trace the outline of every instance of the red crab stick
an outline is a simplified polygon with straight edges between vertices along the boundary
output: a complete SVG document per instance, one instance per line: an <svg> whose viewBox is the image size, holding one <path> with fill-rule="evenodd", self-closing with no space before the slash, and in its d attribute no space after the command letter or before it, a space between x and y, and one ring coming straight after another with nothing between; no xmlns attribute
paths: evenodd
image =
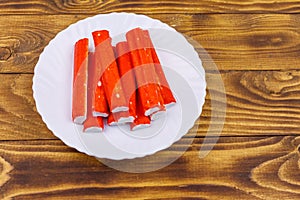
<svg viewBox="0 0 300 200"><path fill-rule="evenodd" d="M152 61L155 65L155 69L158 79L160 90L164 101L164 105L168 106L173 104L177 102L176 101L169 86L168 82L163 71L162 67L156 52L150 37L149 32L148 30L143 30L144 35L143 39L145 43L147 54L151 54Z"/></svg>
<svg viewBox="0 0 300 200"><path fill-rule="evenodd" d="M94 53L89 52L88 73L88 78L87 99L87 118L84 123L83 131L86 132L97 132L102 131L104 127L103 118L101 117L94 117L93 114L92 108L94 96L94 92L96 87L97 82L95 82L93 77L95 76L94 71L95 73L95 66L94 57Z"/></svg>
<svg viewBox="0 0 300 200"><path fill-rule="evenodd" d="M73 84L72 105L72 119L74 123L81 124L86 120L87 114L87 86L88 64L88 42L89 42L87 38L85 38L78 41L77 41L74 47L74 65L73 74L74 72L73 80Z"/></svg>
<svg viewBox="0 0 300 200"><path fill-rule="evenodd" d="M92 97L93 95L92 104L92 110L93 116L96 116L107 117L109 113L109 111L105 94L104 87L103 87L101 79L97 78L95 78L99 76L93 76L94 82L95 83L96 83L93 88L93 92Z"/></svg>
<svg viewBox="0 0 300 200"><path fill-rule="evenodd" d="M109 110L106 97L102 79L102 76L103 72L101 64L99 61L99 56L95 56L99 54L99 52L95 52L93 56L93 67L90 69L92 70L91 74L92 74L90 78L93 79L93 91L94 91L92 99L92 106L93 116L97 116L106 117L109 115Z"/></svg>
<svg viewBox="0 0 300 200"><path fill-rule="evenodd" d="M142 38L142 29L138 28L133 29L126 33L126 37L128 42L134 69L138 88L138 93L141 104L145 115L148 116L155 112L164 108L163 101L158 85L156 83L156 79L157 81L154 65L150 63L141 40Z"/></svg>
<svg viewBox="0 0 300 200"><path fill-rule="evenodd" d="M94 41L95 47L95 54L96 58L95 59L96 65L101 65L101 71L102 75L100 79L102 85L103 85L108 104L111 112L113 113L123 111L128 111L129 109L126 104L126 100L123 91L122 85L120 81L120 78L116 61L115 62L115 57L113 48L111 44L111 39L107 30L103 30L99 31L95 31L92 33Z"/></svg>
<svg viewBox="0 0 300 200"><path fill-rule="evenodd" d="M136 82L133 70L133 68L130 56L129 49L127 42L123 41L125 42L121 42L117 43L116 48L116 54L119 71L121 78L124 91L126 99L126 102L129 102L129 116L135 118L136 114ZM133 119L129 119L129 123L133 121Z"/></svg>
<svg viewBox="0 0 300 200"><path fill-rule="evenodd" d="M110 114L107 119L107 124L111 126L118 125L122 125L124 124L133 122L135 118L131 116L129 116L129 112L127 111L120 111L122 112L112 113Z"/></svg>
<svg viewBox="0 0 300 200"><path fill-rule="evenodd" d="M132 131L148 127L150 126L151 121L149 116L145 116L144 113L143 105L142 105L140 100L139 97L141 96L137 95L138 100L137 103L137 107L136 109L137 115L133 123L130 124L131 129Z"/></svg>
<svg viewBox="0 0 300 200"><path fill-rule="evenodd" d="M118 112L116 113L111 113L108 117L107 121L108 125L112 126L117 125L133 122L136 116L136 86L134 74L132 70L132 64L130 58L129 50L128 47L127 42L123 41L125 42L119 42L114 49L115 55L116 55L119 72L126 99L126 102L129 102L129 111Z"/></svg>

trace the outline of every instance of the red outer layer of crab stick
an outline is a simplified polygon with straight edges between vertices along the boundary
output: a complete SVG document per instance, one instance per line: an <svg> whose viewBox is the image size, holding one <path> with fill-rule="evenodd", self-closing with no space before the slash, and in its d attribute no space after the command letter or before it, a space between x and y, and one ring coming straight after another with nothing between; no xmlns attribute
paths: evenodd
<svg viewBox="0 0 300 200"><path fill-rule="evenodd" d="M109 114L109 109L108 107L106 98L104 89L102 84L102 80L97 78L94 78L94 83L96 83L94 87L93 93L92 106L92 110L93 116L107 117Z"/></svg>
<svg viewBox="0 0 300 200"><path fill-rule="evenodd" d="M128 111L120 111L122 112L112 113L110 114L107 119L107 124L111 126L118 125L122 125L127 123L131 123L133 122L135 118L132 116L130 116Z"/></svg>
<svg viewBox="0 0 300 200"><path fill-rule="evenodd" d="M88 69L88 79L87 98L87 118L84 123L83 130L85 132L98 132L103 130L104 126L104 125L102 117L94 117L93 114L93 109L92 111L94 97L95 87L97 83L98 82L94 82L94 80L93 76L95 76L94 71L95 73L95 66L94 57L94 53L90 52L89 54Z"/></svg>
<svg viewBox="0 0 300 200"><path fill-rule="evenodd" d="M107 119L107 124L110 126L117 126L118 125L118 121L115 116L117 115L114 116L112 113L110 113Z"/></svg>
<svg viewBox="0 0 300 200"><path fill-rule="evenodd" d="M92 33L94 41L95 47L95 59L96 65L101 65L101 75L102 73L101 80L101 84L103 84L105 93L110 110L112 113L129 110L124 94L118 70L118 67L116 62L113 48L111 44L111 39L107 30L102 30L100 31L95 31Z"/></svg>
<svg viewBox="0 0 300 200"><path fill-rule="evenodd" d="M98 117L107 117L109 114L109 110L103 84L102 83L102 77L101 79L102 69L101 64L100 64L98 59L96 63L96 53L93 53L90 57L91 60L92 58L92 62L90 62L91 66L92 67L88 66L91 71L91 72L89 76L89 81L90 79L93 81L91 86L93 91L92 96L92 108L91 106L93 116Z"/></svg>
<svg viewBox="0 0 300 200"><path fill-rule="evenodd" d="M151 121L149 116L145 116L144 111L143 105L142 105L140 100L140 96L137 95L137 111L136 109L137 115L133 123L130 124L130 127L132 131L148 127L151 125Z"/></svg>
<svg viewBox="0 0 300 200"><path fill-rule="evenodd" d="M137 28L131 30L126 33L126 36L131 55L133 65L135 73L138 90L138 94L140 98L141 104L145 115L148 116L155 112L164 108L163 98L160 93L160 90L157 84L157 81L155 69L153 63L150 63L148 58L144 47L141 41L143 32L141 28Z"/></svg>
<svg viewBox="0 0 300 200"><path fill-rule="evenodd" d="M87 86L88 64L88 44L89 42L87 38L83 38L85 39L81 39L75 43L74 50L74 55L73 84L72 105L72 119L74 123L81 124L86 120L87 114Z"/></svg>
<svg viewBox="0 0 300 200"><path fill-rule="evenodd" d="M127 42L124 41L122 42L117 43L116 48L116 54L119 71L121 77L123 88L124 93L126 98L126 102L129 102L129 116L131 116L135 118L136 114L136 82L135 78L132 64L130 56L129 48Z"/></svg>
<svg viewBox="0 0 300 200"><path fill-rule="evenodd" d="M160 62L155 49L154 47L148 30L144 30L143 32L144 34L143 41L146 43L144 44L146 47L147 55L151 54L152 62L154 63L155 69L158 79L159 85L164 102L164 105L168 106L169 105L176 103L176 101L173 95L167 80L166 78Z"/></svg>

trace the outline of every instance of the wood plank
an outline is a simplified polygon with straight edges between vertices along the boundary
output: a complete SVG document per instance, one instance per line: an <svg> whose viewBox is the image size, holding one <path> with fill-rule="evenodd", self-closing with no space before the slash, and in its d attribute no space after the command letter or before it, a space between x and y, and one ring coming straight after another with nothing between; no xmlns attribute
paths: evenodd
<svg viewBox="0 0 300 200"><path fill-rule="evenodd" d="M286 135L299 134L300 129L299 124L300 120L299 115L299 100L300 96L299 89L300 85L299 75L299 71L295 70L290 71L256 71L234 72L224 72L221 74L225 87L227 99L227 110L225 123L222 135ZM200 119L200 124L209 124L211 113L210 99L209 97L205 99L207 101ZM219 92L218 85L215 84L219 78L218 75L212 74L207 74L208 88L211 88L212 92L217 93ZM218 110L218 106L225 106L222 102L217 102L216 110ZM218 101L218 97L213 100ZM203 134L206 132L199 131Z"/></svg>
<svg viewBox="0 0 300 200"><path fill-rule="evenodd" d="M200 48L199 43L209 53L219 70L268 70L297 69L300 64L300 51L299 47L300 35L299 33L300 27L299 23L300 15L279 15L273 14L263 15L259 14L251 15L186 15L177 14L171 16L162 14L158 15L153 14L149 16L159 19L168 24L176 28L176 30L194 40L194 44L200 56L203 60L205 64L204 66L207 70L211 70L211 60L206 58ZM29 15L25 17L21 16L10 16L9 19L10 26L7 26L7 16L0 16L0 73L32 73L40 55L44 48L55 35L69 25L79 20L87 17L89 15L47 15L43 16L37 15Z"/></svg>
<svg viewBox="0 0 300 200"><path fill-rule="evenodd" d="M268 0L248 0L242 1L230 0L226 1L220 0L212 0L208 1L196 0L191 0L181 1L169 0L162 2L157 0L151 1L137 1L131 0L127 1L123 0L93 1L62 1L54 0L56 1L38 0L27 0L21 2L17 0L2 0L0 7L0 14L76 14L86 14L84 13L92 14L116 12L124 12L147 13L145 14L155 13L159 14L164 13L172 14L173 13L189 14L208 13L280 13L299 13L299 0L279 0L275 2Z"/></svg>
<svg viewBox="0 0 300 200"><path fill-rule="evenodd" d="M224 72L221 74L225 87L227 98L226 104L217 96L221 92L216 84L219 79L218 75L213 73L207 73L208 88L210 93L206 96L206 100L200 120L198 120L195 127L191 130L190 135L192 136L197 132L199 136L206 136L210 124L212 124L211 134L218 134L216 127L222 121L215 121L211 122L212 110L215 110L218 115L224 115L224 113L220 113L220 106L224 107L227 103L227 113L222 136L227 136L280 135L300 135L300 128L299 124L300 120L300 107L299 103L300 99L300 71L294 70L289 71L240 71ZM11 74L2 74L0 77L1 82L0 87L0 140L48 139L55 138L42 121L38 113L36 112L35 103L32 96L32 74L26 74L19 75ZM214 107L212 107L210 94L213 94Z"/></svg>
<svg viewBox="0 0 300 200"><path fill-rule="evenodd" d="M40 116L36 111L35 104L31 87L32 87L32 75L24 75L6 74L2 74L0 80L1 80L0 89L0 134L1 140L17 140L22 138L26 140L26 139L49 138L54 138L43 122Z"/></svg>
<svg viewBox="0 0 300 200"><path fill-rule="evenodd" d="M5 199L71 199L75 197L82 199L110 199L114 198L131 199L141 198L146 199L173 199L177 198L214 199L300 199L299 188L300 181L299 166L299 154L298 147L300 143L300 138L291 136L281 137L230 137L220 138L217 144L207 157L199 160L198 151L203 140L197 138L183 156L172 164L162 169L147 173L124 173L105 166L93 158L77 152L63 145L58 141L30 141L0 142L0 177L5 177L0 185L0 198ZM163 161L168 156L178 154L186 141L182 140L168 149L156 155L147 157L148 163L139 159L131 161L135 167L147 167ZM107 161L106 164L113 164L120 167L127 166L126 161ZM159 154L160 160L155 159ZM207 142L207 146L212 145Z"/></svg>

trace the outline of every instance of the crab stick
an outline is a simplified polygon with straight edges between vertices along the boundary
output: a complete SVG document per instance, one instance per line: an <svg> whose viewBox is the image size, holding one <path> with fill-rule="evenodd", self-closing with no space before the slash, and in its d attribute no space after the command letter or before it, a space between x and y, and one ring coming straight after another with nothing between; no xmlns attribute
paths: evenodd
<svg viewBox="0 0 300 200"><path fill-rule="evenodd" d="M83 126L83 131L86 132L100 132L102 131L104 127L103 118L98 116L99 117L94 117L92 108L93 106L94 94L96 86L96 83L94 82L94 78L92 78L96 75L94 74L95 70L94 53L90 52L89 51L88 68L88 75L87 102L87 118L84 123Z"/></svg>
<svg viewBox="0 0 300 200"><path fill-rule="evenodd" d="M134 117L135 119L136 113L136 91L137 85L136 87L136 82L133 70L133 68L130 56L129 49L127 42L124 41L122 42L117 43L116 48L116 54L118 67L121 78L123 89L125 95L126 101L129 105L129 114L128 112L129 117Z"/></svg>
<svg viewBox="0 0 300 200"><path fill-rule="evenodd" d="M93 91L92 96L92 112L93 116L98 117L107 117L109 114L109 110L107 101L103 84L102 77L103 72L101 64L99 61L99 56L95 56L100 52L96 52L91 56L93 60L92 64L91 71L89 78L93 80L93 85L91 86Z"/></svg>
<svg viewBox="0 0 300 200"><path fill-rule="evenodd" d="M163 99L160 92L160 88L158 87L155 69L153 65L147 56L145 49L141 40L143 36L142 37L143 32L141 28L137 28L131 30L126 33L127 42L129 47L137 83L138 91L139 98L141 103L143 112L144 112L145 116L149 116L156 111L164 109Z"/></svg>
<svg viewBox="0 0 300 200"><path fill-rule="evenodd" d="M133 131L144 128L149 127L151 125L151 121L149 116L145 116L144 111L143 105L142 104L140 100L140 96L138 94L137 96L137 105L136 109L137 115L134 121L130 125L131 130Z"/></svg>
<svg viewBox="0 0 300 200"><path fill-rule="evenodd" d="M74 53L73 84L72 105L72 119L74 123L81 124L86 120L87 116L87 86L88 64L88 42L89 42L87 38L83 38L76 42L74 48Z"/></svg>
<svg viewBox="0 0 300 200"><path fill-rule="evenodd" d="M113 48L111 44L111 39L107 30L101 30L99 31L95 31L92 33L94 41L95 49L95 59L96 65L101 65L101 72L102 76L99 77L101 84L104 88L106 98L111 112L114 113L122 111L129 111L128 105L126 105L126 101L121 83Z"/></svg>
<svg viewBox="0 0 300 200"><path fill-rule="evenodd" d="M157 76L160 89L164 101L164 105L167 106L174 104L176 101L173 95L167 80L166 78L160 62L155 49L153 45L152 41L150 37L149 32L148 30L143 30L143 36L144 45L146 48L147 55L152 55L149 57L153 60L150 62L154 63L155 69Z"/></svg>
<svg viewBox="0 0 300 200"><path fill-rule="evenodd" d="M122 125L127 123L131 123L133 122L135 118L132 116L130 116L128 111L120 111L122 112L112 113L110 114L107 119L107 124L111 126L118 125Z"/></svg>

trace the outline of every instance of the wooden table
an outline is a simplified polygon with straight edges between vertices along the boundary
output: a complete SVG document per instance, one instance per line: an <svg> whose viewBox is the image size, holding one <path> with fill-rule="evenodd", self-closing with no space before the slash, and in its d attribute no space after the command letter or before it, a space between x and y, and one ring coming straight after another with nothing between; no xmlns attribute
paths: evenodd
<svg viewBox="0 0 300 200"><path fill-rule="evenodd" d="M1 0L0 5L0 174L0 199L7 199L185 199L300 199L300 173L299 169L300 121L300 0L261 0L229 1L219 0L206 1L198 0L176 1L133 1L114 0L106 1L12 0ZM220 71L226 90L227 102L219 102L227 105L226 119L221 136L211 152L203 159L199 159L199 150L210 124L217 124L219 121L211 121L211 102L216 100L211 98L208 92L201 117L197 122L199 128L190 132L180 141L168 149L170 154L176 153L185 142L192 142L187 151L177 160L169 166L153 172L136 174L123 172L107 167L95 159L66 146L48 130L36 110L31 88L34 68L43 49L56 34L78 20L101 13L120 12L122 11L144 14L173 26L178 31L192 38L202 45L212 57ZM207 81L213 81L217 74L207 71ZM196 138L189 137L197 131ZM210 88L212 92L218 88Z"/></svg>

